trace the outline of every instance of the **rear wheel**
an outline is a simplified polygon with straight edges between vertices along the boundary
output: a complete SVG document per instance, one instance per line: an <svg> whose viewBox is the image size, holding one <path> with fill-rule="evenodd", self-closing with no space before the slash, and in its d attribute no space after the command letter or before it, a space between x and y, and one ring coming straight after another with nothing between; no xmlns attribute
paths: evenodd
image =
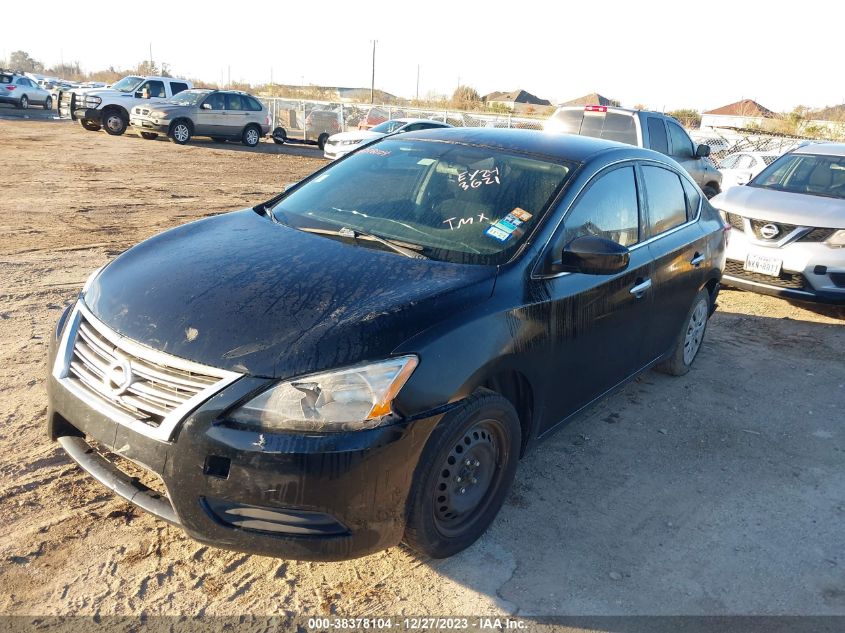
<svg viewBox="0 0 845 633"><path fill-rule="evenodd" d="M317 143L320 150L324 150L327 141L329 137L328 133L323 133L319 135Z"/></svg>
<svg viewBox="0 0 845 633"><path fill-rule="evenodd" d="M255 125L251 125L244 130L242 134L242 143L249 147L253 147L257 146L260 140L260 131Z"/></svg>
<svg viewBox="0 0 845 633"><path fill-rule="evenodd" d="M178 120L171 127L169 136L173 142L184 145L191 139L192 133L189 123L183 120Z"/></svg>
<svg viewBox="0 0 845 633"><path fill-rule="evenodd" d="M52 110L52 96L48 96L45 100L45 101L43 106L44 110Z"/></svg>
<svg viewBox="0 0 845 633"><path fill-rule="evenodd" d="M490 525L500 509L515 475L521 435L518 416L510 402L498 394L485 389L470 396L459 409L446 415L433 431L419 460L409 500L409 514L404 539L411 548L434 558L441 558L453 555L474 543Z"/></svg>
<svg viewBox="0 0 845 633"><path fill-rule="evenodd" d="M152 140L157 139L158 135L157 133L149 132L140 132L140 136L144 139L148 140Z"/></svg>
<svg viewBox="0 0 845 633"><path fill-rule="evenodd" d="M657 370L670 375L679 376L687 374L701 347L710 313L711 299L709 292L703 288L695 298L670 356L655 367Z"/></svg>
<svg viewBox="0 0 845 633"><path fill-rule="evenodd" d="M114 108L104 111L103 120L103 127L108 134L117 136L122 134L126 131L128 124L128 118L121 110Z"/></svg>
<svg viewBox="0 0 845 633"><path fill-rule="evenodd" d="M99 131L101 128L101 126L86 119L80 119L80 123L83 128L89 131Z"/></svg>
<svg viewBox="0 0 845 633"><path fill-rule="evenodd" d="M22 109L28 109L29 105L29 101L27 96L26 95L22 95L19 102L19 108Z"/></svg>

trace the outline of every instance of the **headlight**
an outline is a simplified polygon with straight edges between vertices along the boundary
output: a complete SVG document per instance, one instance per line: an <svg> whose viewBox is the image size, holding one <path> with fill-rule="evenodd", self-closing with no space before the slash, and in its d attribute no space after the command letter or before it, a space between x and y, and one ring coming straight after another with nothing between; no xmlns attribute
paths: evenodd
<svg viewBox="0 0 845 633"><path fill-rule="evenodd" d="M153 118L157 118L162 119L167 117L167 113L166 112L156 111L152 111L149 115Z"/></svg>
<svg viewBox="0 0 845 633"><path fill-rule="evenodd" d="M85 105L89 107L95 107L99 106L102 102L102 98L95 96L85 96Z"/></svg>
<svg viewBox="0 0 845 633"><path fill-rule="evenodd" d="M385 422L385 417L392 411L391 404L416 367L418 362L416 356L403 356L372 364L296 378L273 386L237 409L228 417L231 421L267 431L295 431L332 432L375 428Z"/></svg>
<svg viewBox="0 0 845 633"><path fill-rule="evenodd" d="M845 230L837 230L826 240L826 244L831 247L836 248L845 248Z"/></svg>

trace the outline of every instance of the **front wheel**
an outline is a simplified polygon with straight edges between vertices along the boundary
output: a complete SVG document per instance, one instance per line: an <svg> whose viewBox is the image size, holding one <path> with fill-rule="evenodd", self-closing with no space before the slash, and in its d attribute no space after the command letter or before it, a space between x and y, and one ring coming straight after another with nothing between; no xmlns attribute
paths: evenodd
<svg viewBox="0 0 845 633"><path fill-rule="evenodd" d="M710 313L711 299L709 292L704 288L698 294L694 300L670 355L663 361L655 367L660 372L675 376L681 376L688 372L701 347Z"/></svg>
<svg viewBox="0 0 845 633"><path fill-rule="evenodd" d="M80 123L83 128L89 131L99 131L101 128L101 126L86 119L80 119Z"/></svg>
<svg viewBox="0 0 845 633"><path fill-rule="evenodd" d="M178 121L172 125L169 135L172 141L178 144L185 145L190 139L192 134L190 127L186 121Z"/></svg>
<svg viewBox="0 0 845 633"><path fill-rule="evenodd" d="M320 150L324 150L325 148L326 143L329 137L328 133L323 133L319 135L317 143Z"/></svg>
<svg viewBox="0 0 845 633"><path fill-rule="evenodd" d="M281 127L276 127L272 132L272 136L274 143L279 144L284 144L287 139L287 134L285 129Z"/></svg>
<svg viewBox="0 0 845 633"><path fill-rule="evenodd" d="M515 475L521 436L519 419L511 403L499 394L484 389L470 396L459 409L446 415L433 431L423 451L417 466L408 506L409 513L404 540L411 548L434 558L444 558L457 553L474 543L492 523L506 497Z"/></svg>
<svg viewBox="0 0 845 633"><path fill-rule="evenodd" d="M158 137L158 133L148 132L140 132L140 135L143 139L148 140L153 140L157 138Z"/></svg>
<svg viewBox="0 0 845 633"><path fill-rule="evenodd" d="M104 112L103 122L105 131L110 135L118 136L123 134L126 130L128 125L128 119L121 111L114 109Z"/></svg>
<svg viewBox="0 0 845 633"><path fill-rule="evenodd" d="M255 147L259 144L260 138L260 133L259 129L254 126L248 126L244 131L242 135L242 143L249 147Z"/></svg>
<svg viewBox="0 0 845 633"><path fill-rule="evenodd" d="M43 110L52 110L52 97L48 96L45 100L43 108L45 109Z"/></svg>

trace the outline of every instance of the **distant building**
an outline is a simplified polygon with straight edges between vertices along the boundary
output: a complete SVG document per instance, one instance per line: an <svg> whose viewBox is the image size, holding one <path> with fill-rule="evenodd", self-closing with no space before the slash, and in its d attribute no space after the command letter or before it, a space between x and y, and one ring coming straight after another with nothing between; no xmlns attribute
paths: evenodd
<svg viewBox="0 0 845 633"><path fill-rule="evenodd" d="M755 101L749 99L746 99L702 113L701 129L723 128L744 129L757 127L764 128L775 120L779 118L777 114L766 108Z"/></svg>
<svg viewBox="0 0 845 633"><path fill-rule="evenodd" d="M619 106L620 102L616 100L605 97L597 93L593 93L559 104L562 106L585 106L589 105L612 106Z"/></svg>
<svg viewBox="0 0 845 633"><path fill-rule="evenodd" d="M503 106L515 112L524 113L530 111L534 111L539 108L551 106L551 102L540 98L524 90L519 89L511 92L493 92L483 97L484 102L489 106Z"/></svg>

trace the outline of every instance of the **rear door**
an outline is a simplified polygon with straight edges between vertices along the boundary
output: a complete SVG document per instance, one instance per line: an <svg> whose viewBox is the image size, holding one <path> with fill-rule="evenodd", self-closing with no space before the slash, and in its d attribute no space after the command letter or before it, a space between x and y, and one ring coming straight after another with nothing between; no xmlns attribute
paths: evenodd
<svg viewBox="0 0 845 633"><path fill-rule="evenodd" d="M225 136L239 136L246 124L248 112L244 103L244 99L242 95L235 93L225 93L225 113L224 117L225 123Z"/></svg>
<svg viewBox="0 0 845 633"><path fill-rule="evenodd" d="M557 395L549 401L548 419L555 422L564 419L636 372L648 362L645 344L651 327L652 301L649 283L652 272L650 252L646 246L640 247L642 216L634 163L627 163L599 173L576 200L550 244L556 250L582 235L600 235L630 248L630 264L626 270L612 275L592 275L580 273L564 273L543 279L531 294L548 297L548 314L541 319L547 324L549 345L547 364L550 384L547 391Z"/></svg>
<svg viewBox="0 0 845 633"><path fill-rule="evenodd" d="M654 263L653 282L654 308L652 326L648 341L649 356L653 360L669 350L674 343L695 297L704 282L704 263L707 252L707 239L697 220L700 214L701 198L697 188L684 177L673 170L654 163L644 163L639 170L647 203L646 235L649 240L648 250Z"/></svg>

